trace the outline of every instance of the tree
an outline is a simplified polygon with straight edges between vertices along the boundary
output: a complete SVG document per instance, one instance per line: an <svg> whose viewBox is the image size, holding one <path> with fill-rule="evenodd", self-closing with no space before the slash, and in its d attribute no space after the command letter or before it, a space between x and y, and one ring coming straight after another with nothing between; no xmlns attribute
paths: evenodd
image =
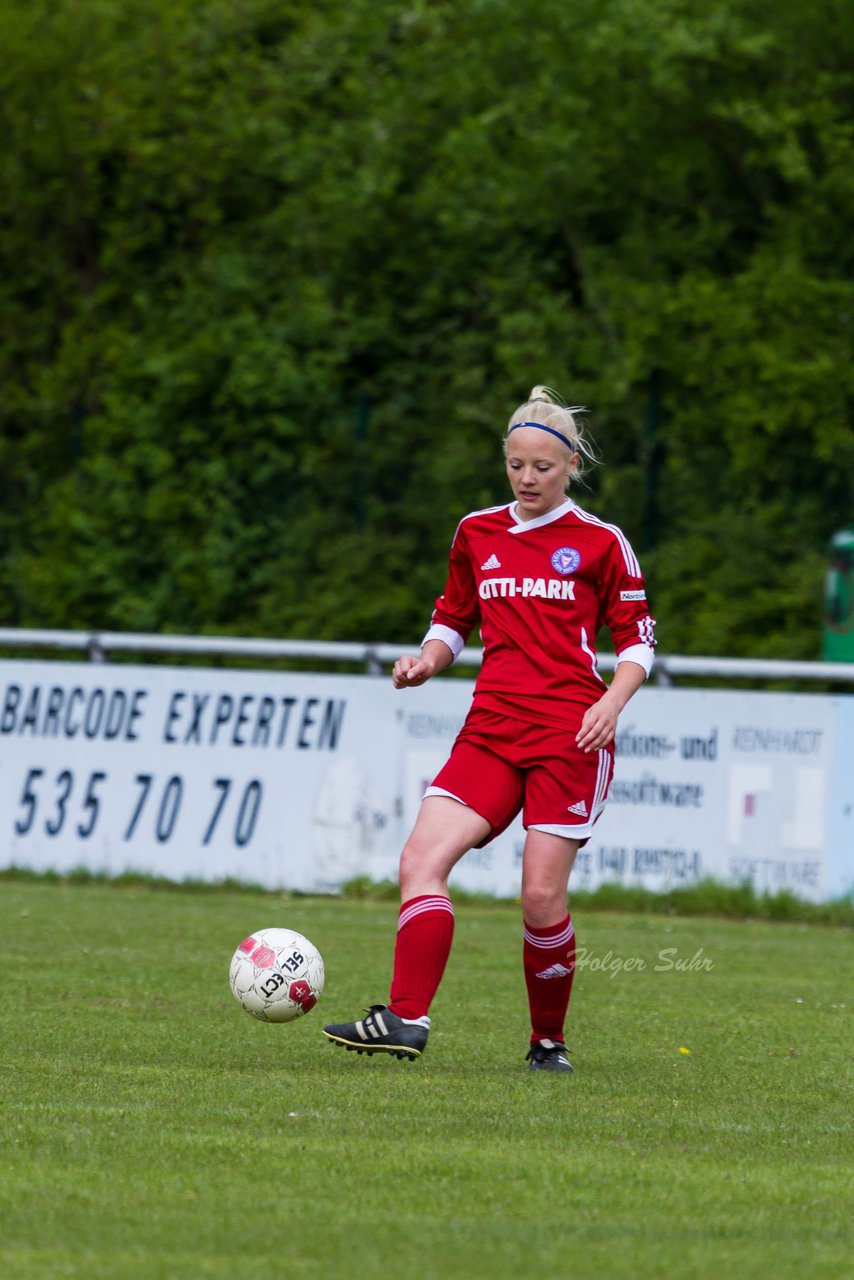
<svg viewBox="0 0 854 1280"><path fill-rule="evenodd" d="M821 555L828 535L851 515L854 441L850 427L851 141L846 104L850 33L834 0L702 4L697 0L479 0L479 4L273 3L22 4L3 10L4 188L16 197L0 227L0 251L11 265L0 288L9 397L0 420L4 474L2 594L7 620L32 624L416 639L442 582L447 546L460 513L506 497L498 442L509 411L540 380L591 406L590 424L606 459L582 501L624 526L642 554L667 650L811 657L818 653Z"/></svg>

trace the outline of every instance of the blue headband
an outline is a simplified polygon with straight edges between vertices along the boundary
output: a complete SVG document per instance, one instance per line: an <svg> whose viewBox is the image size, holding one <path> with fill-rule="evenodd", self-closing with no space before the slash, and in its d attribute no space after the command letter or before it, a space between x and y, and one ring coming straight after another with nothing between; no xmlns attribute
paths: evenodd
<svg viewBox="0 0 854 1280"><path fill-rule="evenodd" d="M520 427L533 427L547 432L555 436L563 442L573 453L577 451L576 446L574 446L568 438L560 432L541 423L526 421L512 425L507 432L507 436Z"/></svg>

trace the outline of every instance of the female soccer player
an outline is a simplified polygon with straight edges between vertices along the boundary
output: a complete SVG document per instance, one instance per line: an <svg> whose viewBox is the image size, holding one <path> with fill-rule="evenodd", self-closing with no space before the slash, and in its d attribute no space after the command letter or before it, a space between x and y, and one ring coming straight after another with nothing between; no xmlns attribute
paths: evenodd
<svg viewBox="0 0 854 1280"><path fill-rule="evenodd" d="M503 444L513 503L467 514L456 529L444 594L438 599L419 657L405 656L394 663L393 684L398 690L421 685L454 662L475 625L480 627L484 655L470 710L447 761L425 793L415 826L402 851L400 869L401 902L389 1004L373 1006L362 1020L325 1027L325 1036L348 1049L415 1059L425 1050L430 1024L428 1010L442 978L453 938L454 914L448 891L449 872L467 851L498 836L521 810L526 833L522 868L523 960L532 1027L528 1057L532 1070L572 1071L563 1037L575 961L574 929L567 907L568 879L578 848L587 841L605 804L613 770L613 744L618 716L650 671L655 641L640 566L622 531L579 508L565 493L590 451L572 414L546 387L537 386L510 419ZM601 624L610 628L617 656L615 674L607 687L598 673L594 645Z"/></svg>

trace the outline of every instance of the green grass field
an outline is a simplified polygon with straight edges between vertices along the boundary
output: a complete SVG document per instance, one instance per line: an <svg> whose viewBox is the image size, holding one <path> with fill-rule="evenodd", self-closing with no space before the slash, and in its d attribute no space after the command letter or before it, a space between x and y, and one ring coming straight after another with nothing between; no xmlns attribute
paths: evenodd
<svg viewBox="0 0 854 1280"><path fill-rule="evenodd" d="M513 1277L548 1274L586 1278L839 1278L852 1274L851 931L815 925L576 912L577 939L587 954L577 973L568 1038L577 1072L572 1077L532 1075L526 1069L527 1028L518 910L510 905L466 904L458 908L456 941L425 1058L415 1065L334 1050L319 1029L386 995L396 911L393 903L293 898L238 892L191 893L11 880L0 885L0 950L4 978L0 1003L0 1274L6 1280L156 1280L202 1277ZM287 1028L261 1024L240 1011L226 984L230 955L245 933L272 924L290 925L312 937L327 959L327 992L311 1015Z"/></svg>

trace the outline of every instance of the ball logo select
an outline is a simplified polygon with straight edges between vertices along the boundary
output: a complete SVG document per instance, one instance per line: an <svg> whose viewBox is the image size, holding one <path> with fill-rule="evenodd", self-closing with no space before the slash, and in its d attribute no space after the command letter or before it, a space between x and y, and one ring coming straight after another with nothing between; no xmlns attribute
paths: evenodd
<svg viewBox="0 0 854 1280"><path fill-rule="evenodd" d="M581 562L581 555L575 548L563 547L555 551L551 557L551 564L555 571L562 575L567 575L576 571Z"/></svg>
<svg viewBox="0 0 854 1280"><path fill-rule="evenodd" d="M229 974L230 985L235 998L245 1011L260 1020L273 1023L288 1023L308 1013L315 1005L323 990L325 979L323 958L317 949L304 935L285 928L272 927L255 932L240 943L232 958Z"/></svg>

